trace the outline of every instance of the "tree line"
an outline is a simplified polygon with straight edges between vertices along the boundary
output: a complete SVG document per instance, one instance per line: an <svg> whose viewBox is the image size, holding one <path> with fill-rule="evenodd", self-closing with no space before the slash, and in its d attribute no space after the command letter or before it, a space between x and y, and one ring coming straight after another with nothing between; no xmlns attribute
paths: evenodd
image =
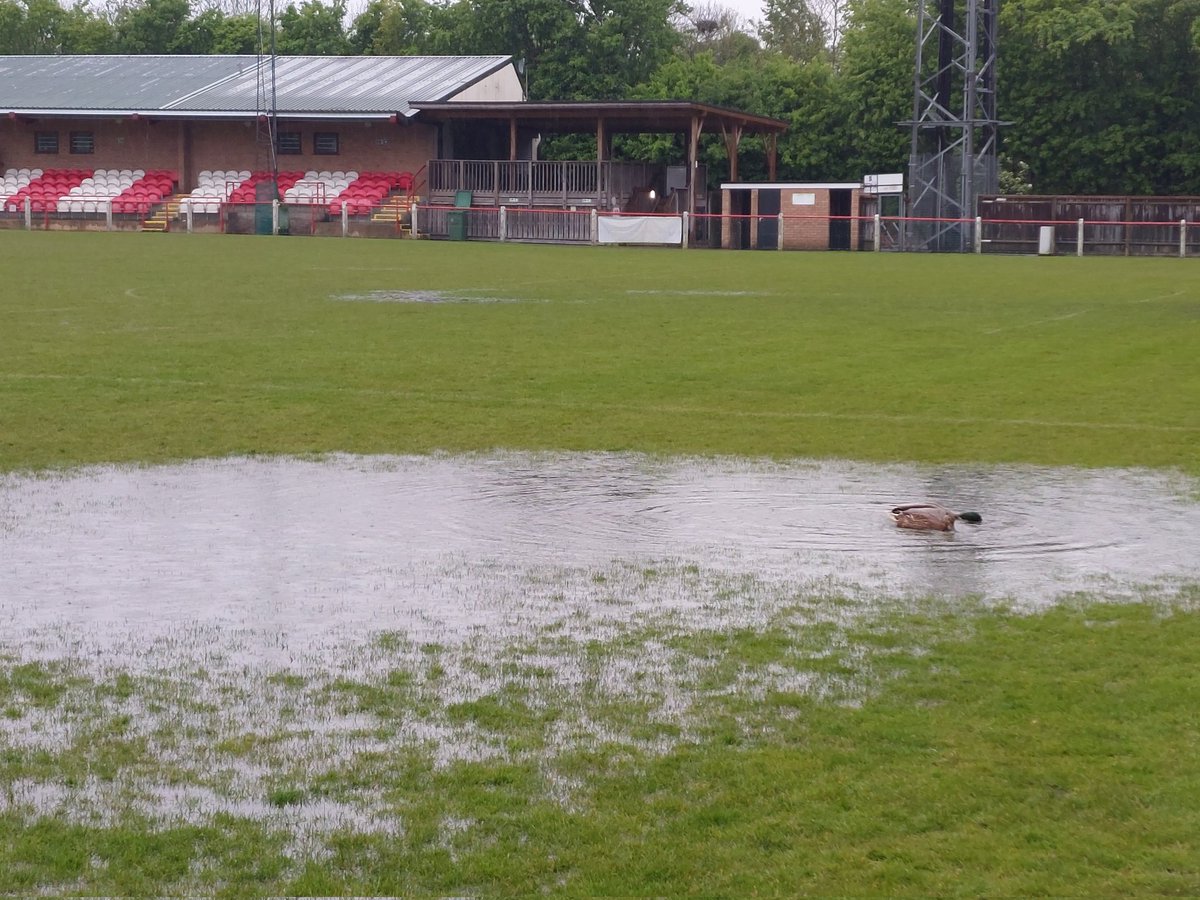
<svg viewBox="0 0 1200 900"><path fill-rule="evenodd" d="M780 180L856 180L866 173L904 171L909 149L907 130L898 124L911 118L916 19L914 0L766 0L762 20L746 22L718 2L685 3L680 0L372 0L349 16L345 0L302 0L277 10L272 31L267 0L112 0L108 6L41 0L0 0L0 54L258 54L273 44L278 53L308 55L511 55L520 61L530 100L679 99L716 104L786 120L791 127L778 143ZM1200 195L1200 0L1003 0L999 22L998 110L1002 120L1002 177L1005 190L1045 193ZM617 153L671 163L682 158L679 139L645 136L620 139ZM763 145L748 137L739 153L740 175L749 181L766 175ZM725 148L718 135L703 143L704 160L718 177L725 171ZM576 138L549 145L560 154L584 151Z"/></svg>

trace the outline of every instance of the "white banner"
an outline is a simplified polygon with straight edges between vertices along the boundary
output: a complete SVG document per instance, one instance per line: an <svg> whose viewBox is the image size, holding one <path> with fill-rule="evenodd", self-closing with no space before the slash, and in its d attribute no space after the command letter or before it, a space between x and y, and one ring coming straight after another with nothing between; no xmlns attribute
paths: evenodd
<svg viewBox="0 0 1200 900"><path fill-rule="evenodd" d="M682 216L648 216L623 215L619 216L600 216L598 220L598 243L647 244L670 244L679 245L682 241Z"/></svg>

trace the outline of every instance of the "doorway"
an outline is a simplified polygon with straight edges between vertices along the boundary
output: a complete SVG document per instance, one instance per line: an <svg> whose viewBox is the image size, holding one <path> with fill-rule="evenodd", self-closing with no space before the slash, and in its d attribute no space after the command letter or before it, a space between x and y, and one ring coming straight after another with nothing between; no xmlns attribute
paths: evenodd
<svg viewBox="0 0 1200 900"><path fill-rule="evenodd" d="M779 245L779 221L778 217L781 209L781 191L777 189L758 189L758 200L757 239L754 249L767 250L777 250Z"/></svg>
<svg viewBox="0 0 1200 900"><path fill-rule="evenodd" d="M852 216L852 189L830 189L829 194L829 213L831 217L829 224L829 250L851 250L852 220L848 217Z"/></svg>

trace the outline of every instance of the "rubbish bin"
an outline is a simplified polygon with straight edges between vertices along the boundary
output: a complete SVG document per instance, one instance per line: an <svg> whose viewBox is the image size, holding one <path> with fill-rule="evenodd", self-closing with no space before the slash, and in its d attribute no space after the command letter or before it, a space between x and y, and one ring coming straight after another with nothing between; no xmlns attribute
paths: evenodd
<svg viewBox="0 0 1200 900"><path fill-rule="evenodd" d="M473 193L468 190L456 191L455 200L455 208L447 212L448 236L450 240L467 241L467 210L471 207L473 199Z"/></svg>
<svg viewBox="0 0 1200 900"><path fill-rule="evenodd" d="M1041 226L1039 230L1039 244L1038 251L1039 255L1054 255L1055 251L1055 226Z"/></svg>

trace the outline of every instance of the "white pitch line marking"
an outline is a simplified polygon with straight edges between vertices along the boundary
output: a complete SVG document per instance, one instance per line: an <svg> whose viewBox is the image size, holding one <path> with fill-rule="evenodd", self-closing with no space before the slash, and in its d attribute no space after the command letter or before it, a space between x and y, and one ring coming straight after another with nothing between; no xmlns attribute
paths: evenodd
<svg viewBox="0 0 1200 900"><path fill-rule="evenodd" d="M1013 330L1034 327L1050 323L1067 320L1077 317L1085 313L1087 310L1080 310L1074 312L1058 316L1045 318L1022 324L986 330L981 333L990 335Z"/></svg>

